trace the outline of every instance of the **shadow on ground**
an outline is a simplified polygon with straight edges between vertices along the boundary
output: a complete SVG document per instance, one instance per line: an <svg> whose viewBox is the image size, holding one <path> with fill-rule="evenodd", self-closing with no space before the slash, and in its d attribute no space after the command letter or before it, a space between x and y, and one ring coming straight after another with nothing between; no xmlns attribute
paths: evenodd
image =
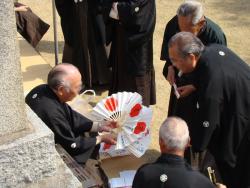
<svg viewBox="0 0 250 188"><path fill-rule="evenodd" d="M37 46L36 49L38 51L41 53L45 52L46 53L50 53L54 54L54 41L41 40ZM60 54L61 54L64 46L64 41L58 41L58 49Z"/></svg>
<svg viewBox="0 0 250 188"><path fill-rule="evenodd" d="M36 80L34 79L39 79L43 80L43 82L47 83L47 79L44 76L44 74L48 75L47 74L51 68L48 64L37 64L39 65L34 65L27 67L25 71L23 71L23 80L24 82L31 81ZM47 72L45 73L44 72L45 70ZM43 71L42 73L41 71L42 69Z"/></svg>

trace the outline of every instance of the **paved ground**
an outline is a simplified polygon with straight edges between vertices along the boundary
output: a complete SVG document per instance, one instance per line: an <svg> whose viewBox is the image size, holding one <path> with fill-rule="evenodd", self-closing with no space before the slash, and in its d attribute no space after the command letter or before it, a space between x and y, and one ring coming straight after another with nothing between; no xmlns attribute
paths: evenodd
<svg viewBox="0 0 250 188"><path fill-rule="evenodd" d="M228 46L247 62L250 63L250 55L249 51L250 41L250 5L249 0L201 0L205 7L205 12L206 16L218 23L223 29L227 37L228 42ZM154 62L156 73L157 97L157 104L153 108L154 112L153 125L152 133L153 131L152 148L154 150L158 150L158 128L161 123L166 117L167 111L169 92L170 89L168 84L165 80L162 75L163 62L159 60L160 53L163 34L166 23L169 20L174 16L177 8L183 0L177 0L173 1L165 0L156 0L157 8L157 22L154 37ZM51 0L19 0L19 1L31 7L35 13L51 25L49 32L45 35L43 39L36 48L45 60L52 65L54 64L53 37L52 13L51 6L52 8ZM63 45L63 39L58 18L58 32L60 59ZM107 92L103 92L97 98L97 100L106 96L107 96Z"/></svg>

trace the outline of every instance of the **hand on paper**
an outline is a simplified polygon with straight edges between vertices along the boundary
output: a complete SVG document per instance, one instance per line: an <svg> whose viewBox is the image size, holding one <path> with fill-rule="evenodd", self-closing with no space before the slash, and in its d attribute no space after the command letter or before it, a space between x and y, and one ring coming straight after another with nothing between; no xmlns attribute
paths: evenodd
<svg viewBox="0 0 250 188"><path fill-rule="evenodd" d="M104 135L100 135L101 141L102 142L113 145L116 144L116 136L113 134L102 134Z"/></svg>
<svg viewBox="0 0 250 188"><path fill-rule="evenodd" d="M112 132L112 128L113 129L117 127L117 123L113 121L102 121L101 123L100 121L100 125L98 129L98 132Z"/></svg>
<svg viewBox="0 0 250 188"><path fill-rule="evenodd" d="M180 95L180 97L185 97L189 95L197 89L193 86L195 85L190 85L192 84L189 85L181 86L177 88L178 91Z"/></svg>

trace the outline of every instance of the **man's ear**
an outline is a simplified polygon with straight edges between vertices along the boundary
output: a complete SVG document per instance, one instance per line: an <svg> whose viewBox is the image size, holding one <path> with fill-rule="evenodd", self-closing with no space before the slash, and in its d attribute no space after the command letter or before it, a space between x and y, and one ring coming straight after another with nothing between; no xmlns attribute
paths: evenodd
<svg viewBox="0 0 250 188"><path fill-rule="evenodd" d="M206 21L207 20L203 19L199 21L198 24L199 30L202 29L206 22Z"/></svg>
<svg viewBox="0 0 250 188"><path fill-rule="evenodd" d="M198 62L198 57L194 54L189 54L189 57L191 61L193 69L195 66L196 68L197 60Z"/></svg>
<svg viewBox="0 0 250 188"><path fill-rule="evenodd" d="M162 152L166 150L166 146L164 142L160 137L159 139L159 143L160 149Z"/></svg>
<svg viewBox="0 0 250 188"><path fill-rule="evenodd" d="M63 86L59 86L57 89L57 91L58 95L62 96L64 92L64 87Z"/></svg>
<svg viewBox="0 0 250 188"><path fill-rule="evenodd" d="M191 138L189 137L186 147L186 148L191 147Z"/></svg>

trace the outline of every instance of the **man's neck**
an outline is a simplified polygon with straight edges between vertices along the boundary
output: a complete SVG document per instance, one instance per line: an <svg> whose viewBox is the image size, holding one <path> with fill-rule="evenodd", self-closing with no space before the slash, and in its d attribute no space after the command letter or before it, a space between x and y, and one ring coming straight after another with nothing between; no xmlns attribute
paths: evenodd
<svg viewBox="0 0 250 188"><path fill-rule="evenodd" d="M167 154L176 155L180 157L184 158L184 152L179 150L164 150L166 151L161 151L162 154Z"/></svg>

